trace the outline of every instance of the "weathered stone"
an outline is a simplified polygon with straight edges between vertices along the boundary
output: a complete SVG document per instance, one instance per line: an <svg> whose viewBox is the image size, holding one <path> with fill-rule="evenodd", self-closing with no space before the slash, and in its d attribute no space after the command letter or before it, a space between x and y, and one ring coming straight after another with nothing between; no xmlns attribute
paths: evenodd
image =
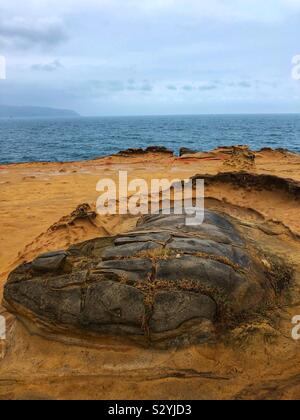
<svg viewBox="0 0 300 420"><path fill-rule="evenodd" d="M198 153L198 151L194 150L184 147L182 147L181 149L180 147L179 156L181 157L185 155L192 155Z"/></svg>
<svg viewBox="0 0 300 420"><path fill-rule="evenodd" d="M48 280L48 287L52 289L63 289L72 287L79 287L84 286L88 278L88 273L87 269L82 271L77 271L73 273L57 276L53 277Z"/></svg>
<svg viewBox="0 0 300 420"><path fill-rule="evenodd" d="M81 324L85 329L89 329L93 331L103 331L105 326L119 326L120 331L124 327L129 327L132 333L139 334L143 334L142 326L145 313L144 301L144 297L142 293L134 287L110 281L104 281L99 283L90 285L87 290L84 307L80 319Z"/></svg>
<svg viewBox="0 0 300 420"><path fill-rule="evenodd" d="M214 256L226 258L231 262L238 265L248 269L250 263L250 259L246 253L246 252L239 248L228 244L217 243L213 241L203 239L185 238L174 238L171 242L167 244L167 248L170 249L175 250L181 253L188 253L190 254L203 253Z"/></svg>
<svg viewBox="0 0 300 420"><path fill-rule="evenodd" d="M136 233L132 233L131 236L126 236L118 238L115 241L115 245L119 246L120 245L124 245L132 243L145 242L155 241L159 243L165 243L169 240L171 239L171 235L167 233L161 232L162 233L157 233L149 232L148 234L142 233L138 234Z"/></svg>
<svg viewBox="0 0 300 420"><path fill-rule="evenodd" d="M36 259L32 262L32 268L37 271L44 272L54 272L59 271L65 262L68 255L65 251L57 251L59 252L54 252L46 253L41 255Z"/></svg>
<svg viewBox="0 0 300 420"><path fill-rule="evenodd" d="M107 334L119 337L123 335L143 343L174 345L197 343L213 338L216 323L225 321L220 318L223 312L235 319L246 311L254 312L272 296L276 282L276 270L267 273L265 265L253 241L249 241L236 220L217 212L206 211L203 225L185 226L185 215L156 215L141 218L135 231L112 238L98 238L73 246L67 251L43 254L31 263L21 265L10 274L4 292L5 302L11 310L36 323L48 324L60 331L80 331L84 334Z"/></svg>
<svg viewBox="0 0 300 420"><path fill-rule="evenodd" d="M158 292L155 297L153 309L153 313L151 318L150 325L151 329L155 332L162 332L174 330L176 329L185 322L194 319L204 319L213 321L216 314L216 305L212 299L207 296L195 293L171 292Z"/></svg>
<svg viewBox="0 0 300 420"><path fill-rule="evenodd" d="M162 215L146 216L141 222L145 229L166 229L174 232L178 231L181 233L190 233L192 232L206 238L210 238L218 242L226 243L230 244L243 245L243 241L239 234L230 222L225 218L218 214L206 210L203 224L193 226L186 226L186 215L176 215L172 214L168 215Z"/></svg>
<svg viewBox="0 0 300 420"><path fill-rule="evenodd" d="M14 283L7 287L5 299L19 305L32 312L37 316L41 318L58 324L76 326L79 318L81 305L81 287L73 287L66 289L59 290L49 287L47 280L40 278L33 278L35 279L28 280L18 283Z"/></svg>
<svg viewBox="0 0 300 420"><path fill-rule="evenodd" d="M127 157L131 157L148 154L148 153L161 154L167 154L173 156L174 152L170 150L163 146L151 146L145 149L139 148L130 148L126 150L121 151L117 154L118 156Z"/></svg>
<svg viewBox="0 0 300 420"><path fill-rule="evenodd" d="M114 260L102 262L97 266L98 272L105 274L114 274L124 281L136 282L137 281L149 279L151 275L152 271L152 265L150 260L144 259L129 259L125 260Z"/></svg>
<svg viewBox="0 0 300 420"><path fill-rule="evenodd" d="M158 244L153 242L148 241L150 242L145 242L129 243L125 245L119 245L121 246L107 248L103 253L102 255L103 259L109 259L127 257L132 257L137 255L142 252L146 252L147 251L157 249L162 247Z"/></svg>
<svg viewBox="0 0 300 420"><path fill-rule="evenodd" d="M170 258L164 261L159 261L157 269L157 279L163 281L174 282L191 281L199 288L199 292L212 291L217 290L221 293L229 298L232 302L232 306L240 310L248 308L256 301L256 303L260 301L263 295L263 290L259 287L254 287L254 284L250 281L242 274L238 273L231 267L223 263L209 259L192 256L182 256L179 258ZM251 300L247 300L251 291L253 294ZM239 301L235 301L238 296Z"/></svg>

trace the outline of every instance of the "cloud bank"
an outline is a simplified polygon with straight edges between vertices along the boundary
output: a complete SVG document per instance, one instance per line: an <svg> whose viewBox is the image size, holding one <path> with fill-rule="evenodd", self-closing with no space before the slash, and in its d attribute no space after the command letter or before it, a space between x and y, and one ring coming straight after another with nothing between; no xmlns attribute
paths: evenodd
<svg viewBox="0 0 300 420"><path fill-rule="evenodd" d="M65 108L73 108L83 114L125 114L209 112L215 108L216 112L239 112L250 104L249 110L266 111L265 103L276 103L277 108L283 111L298 110L297 102L300 97L300 85L291 80L291 57L300 53L300 0L80 0L11 0L0 4L0 55L5 55L7 60L7 80L0 83L0 98L2 103L12 104L55 106L59 105Z"/></svg>

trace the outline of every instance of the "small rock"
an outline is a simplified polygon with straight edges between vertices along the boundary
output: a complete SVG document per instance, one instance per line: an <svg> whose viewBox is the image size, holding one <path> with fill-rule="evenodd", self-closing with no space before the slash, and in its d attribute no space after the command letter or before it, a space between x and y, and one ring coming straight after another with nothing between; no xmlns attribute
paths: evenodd
<svg viewBox="0 0 300 420"><path fill-rule="evenodd" d="M185 155L189 155L198 153L199 152L188 148L183 147L180 149L179 156L181 157Z"/></svg>
<svg viewBox="0 0 300 420"><path fill-rule="evenodd" d="M41 255L36 259L32 262L32 267L35 271L46 272L56 272L60 270L63 266L67 258L68 254L64 251L57 251L59 252L54 252L46 253Z"/></svg>

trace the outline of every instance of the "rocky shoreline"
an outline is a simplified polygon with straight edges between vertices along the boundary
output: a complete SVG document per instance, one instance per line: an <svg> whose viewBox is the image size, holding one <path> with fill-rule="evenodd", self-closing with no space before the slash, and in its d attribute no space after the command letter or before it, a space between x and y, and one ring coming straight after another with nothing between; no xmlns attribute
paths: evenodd
<svg viewBox="0 0 300 420"><path fill-rule="evenodd" d="M0 399L33 398L113 398L206 398L219 399L270 398L287 399L300 395L300 383L298 379L299 345L291 337L291 318L300 313L298 298L300 287L300 224L299 219L300 156L284 150L263 149L255 152L243 146L219 148L210 152L196 152L185 149L178 158L170 151L155 147L145 150L123 151L119 155L86 162L10 165L1 167L1 193L0 214L2 222L0 282L4 295L1 311L7 321L7 337L0 367ZM132 178L201 179L205 179L205 223L199 227L187 228L180 216L100 216L95 212L96 184L100 177L116 178L119 170L128 170ZM76 391L69 388L70 383L76 384ZM22 193L22 206L17 196ZM117 380L122 377L122 386Z"/></svg>

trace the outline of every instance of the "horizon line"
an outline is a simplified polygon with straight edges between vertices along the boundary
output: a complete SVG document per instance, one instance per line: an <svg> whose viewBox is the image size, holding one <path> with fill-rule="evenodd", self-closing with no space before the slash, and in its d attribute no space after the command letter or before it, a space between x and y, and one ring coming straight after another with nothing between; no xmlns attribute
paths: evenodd
<svg viewBox="0 0 300 420"><path fill-rule="evenodd" d="M189 113L159 114L126 114L122 115L118 114L100 115L82 115L76 111L79 115L79 117L73 117L76 118L120 118L125 117L123 118L130 117L170 117L175 116L173 117L194 116L223 116L232 115L234 116L239 115L243 116L244 115L295 115L300 115L300 112L246 112L234 113L236 112L228 113L197 113L199 114Z"/></svg>

